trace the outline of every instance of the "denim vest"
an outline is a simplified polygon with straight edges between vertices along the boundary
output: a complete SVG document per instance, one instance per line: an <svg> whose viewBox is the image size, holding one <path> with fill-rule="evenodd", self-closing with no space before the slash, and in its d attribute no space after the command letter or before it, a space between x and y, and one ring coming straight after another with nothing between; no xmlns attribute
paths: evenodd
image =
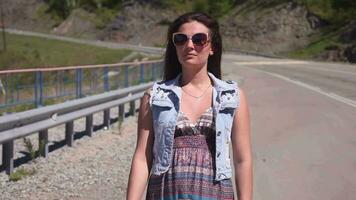
<svg viewBox="0 0 356 200"><path fill-rule="evenodd" d="M175 128L180 105L181 89L179 85L180 75L178 75L175 79L154 84L152 90L150 100L150 105L152 113L154 134L153 161L151 173L155 175L160 175L168 170L172 160L174 137ZM235 111L239 104L239 90L236 82L228 81L223 81L217 78L209 72L209 75L213 82L213 113L215 117L215 139L216 143L215 156L215 180L218 181L232 177L232 171L230 163L229 146L231 139L231 130Z"/></svg>

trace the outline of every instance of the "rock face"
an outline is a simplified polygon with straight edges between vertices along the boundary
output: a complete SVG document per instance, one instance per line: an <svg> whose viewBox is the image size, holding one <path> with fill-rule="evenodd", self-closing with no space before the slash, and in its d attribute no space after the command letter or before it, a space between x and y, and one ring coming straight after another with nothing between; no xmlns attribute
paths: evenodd
<svg viewBox="0 0 356 200"><path fill-rule="evenodd" d="M275 7L268 7L267 2L257 2L257 3L239 7L239 9L235 10L227 17L220 20L221 30L225 50L231 50L238 49L261 52L272 54L293 50L303 47L309 43L311 35L318 31L317 29L323 26L326 23L316 16L308 12L306 8L297 4L292 2L283 4ZM165 10L153 8L148 4L140 4L134 3L127 6L121 11L113 22L107 26L106 31L100 37L101 40L109 39L115 41L146 45L159 46L164 46L166 38L167 24L172 21L181 13L173 13Z"/></svg>
<svg viewBox="0 0 356 200"><path fill-rule="evenodd" d="M42 0L3 0L3 8L5 25L6 27L15 28L22 30L28 30L45 32L51 29L55 25L55 21L51 19L48 15L45 14L45 6Z"/></svg>
<svg viewBox="0 0 356 200"><path fill-rule="evenodd" d="M159 10L150 6L149 4L142 4L134 3L128 5L124 7L122 11L118 12L117 17L109 24L107 26L103 34L98 37L102 40L109 40L140 45L161 46L163 45L166 39L166 33L168 27L166 23L172 20L176 14L169 11L163 10Z"/></svg>
<svg viewBox="0 0 356 200"><path fill-rule="evenodd" d="M356 63L356 44L349 46L345 49L344 54L344 55L347 59L348 61L352 63Z"/></svg>
<svg viewBox="0 0 356 200"><path fill-rule="evenodd" d="M325 50L318 58L322 60L335 61L341 61L353 63L356 63L356 20L353 20L348 23L344 28L345 29L341 34L339 38L339 39L342 43L342 45L338 46L330 46L327 48Z"/></svg>
<svg viewBox="0 0 356 200"><path fill-rule="evenodd" d="M317 58L318 60L329 61L344 61L346 62L347 60L344 55L344 49L341 47L332 47L334 48L329 48L318 56Z"/></svg>
<svg viewBox="0 0 356 200"><path fill-rule="evenodd" d="M354 21L351 21L347 27L348 27L348 30L343 33L342 33L340 38L342 42L347 43L349 43L356 42L356 20L352 20Z"/></svg>
<svg viewBox="0 0 356 200"><path fill-rule="evenodd" d="M253 8L241 8L236 13L231 15L232 16L222 23L222 31L225 35L225 47L229 49L243 49L272 54L282 52L289 51L303 47L310 42L310 36L316 32L318 28L324 24L317 16L310 14L306 8L297 4L292 2L268 8L263 2ZM244 10L254 10L254 12L248 12Z"/></svg>
<svg viewBox="0 0 356 200"><path fill-rule="evenodd" d="M91 13L89 13L82 9L77 9L72 12L70 16L58 26L52 29L51 33L58 35L62 35L76 37L87 38L91 38L96 37L97 32L100 32L96 28L94 23L91 22L95 20L95 15Z"/></svg>

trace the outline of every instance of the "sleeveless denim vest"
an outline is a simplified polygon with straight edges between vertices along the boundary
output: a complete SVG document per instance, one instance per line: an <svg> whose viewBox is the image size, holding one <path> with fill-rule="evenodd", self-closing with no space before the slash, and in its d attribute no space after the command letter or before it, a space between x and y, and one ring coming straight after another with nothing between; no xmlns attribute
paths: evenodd
<svg viewBox="0 0 356 200"><path fill-rule="evenodd" d="M172 159L175 127L179 110L181 94L181 89L179 85L180 75L178 75L175 79L154 84L152 90L150 100L150 105L152 113L154 134L153 159L151 174L158 175L165 173L169 169ZM210 77L213 82L213 113L215 117L215 127L216 131L215 138L216 143L215 156L215 180L218 181L232 177L232 171L230 163L229 146L231 139L231 133L233 120L236 108L239 106L239 90L236 82L228 81L223 81L217 78L209 72Z"/></svg>

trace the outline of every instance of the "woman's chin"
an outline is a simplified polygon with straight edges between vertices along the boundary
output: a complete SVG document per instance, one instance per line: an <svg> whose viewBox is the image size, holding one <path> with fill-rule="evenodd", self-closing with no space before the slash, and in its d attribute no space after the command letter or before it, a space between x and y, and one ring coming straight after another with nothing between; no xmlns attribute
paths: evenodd
<svg viewBox="0 0 356 200"><path fill-rule="evenodd" d="M199 63L196 58L190 57L186 57L184 60L184 64L189 65L199 65Z"/></svg>

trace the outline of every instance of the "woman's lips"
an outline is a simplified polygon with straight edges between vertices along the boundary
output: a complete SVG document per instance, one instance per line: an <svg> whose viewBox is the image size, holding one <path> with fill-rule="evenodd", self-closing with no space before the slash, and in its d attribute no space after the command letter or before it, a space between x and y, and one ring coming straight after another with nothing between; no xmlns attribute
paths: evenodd
<svg viewBox="0 0 356 200"><path fill-rule="evenodd" d="M196 56L198 55L191 53L189 53L185 55L187 57L192 56Z"/></svg>

